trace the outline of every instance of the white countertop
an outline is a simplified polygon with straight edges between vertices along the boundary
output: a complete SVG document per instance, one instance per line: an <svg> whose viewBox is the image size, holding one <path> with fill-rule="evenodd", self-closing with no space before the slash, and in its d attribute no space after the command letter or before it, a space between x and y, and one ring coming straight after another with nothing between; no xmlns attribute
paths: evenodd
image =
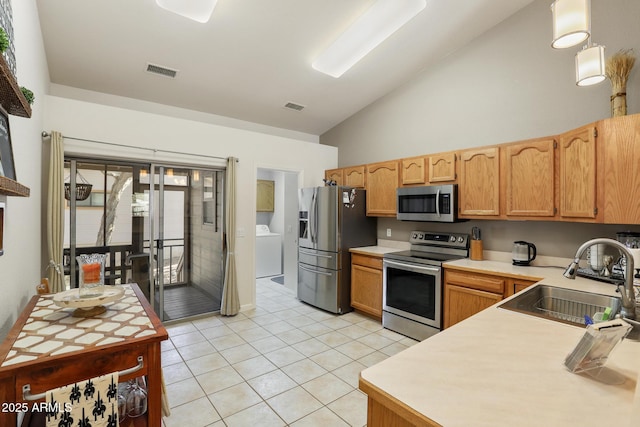
<svg viewBox="0 0 640 427"><path fill-rule="evenodd" d="M364 380L434 421L446 427L461 426L558 426L601 427L606 425L637 426L640 412L640 388L638 384L640 368L640 343L624 340L610 356L603 375L618 376L623 384L605 384L585 374L573 374L566 369L563 363L585 332L582 328L497 308L497 304L376 365L362 371L361 375ZM615 286L581 278L570 280L562 277L562 269L535 267L516 267L503 262L461 260L445 264L450 267L531 277L543 277L542 284L615 295Z"/></svg>
<svg viewBox="0 0 640 427"><path fill-rule="evenodd" d="M367 255L378 256L383 255L387 253L401 251L402 249L391 247L382 246L376 245L377 246L358 247L354 248L350 248L349 251L353 253L358 253Z"/></svg>

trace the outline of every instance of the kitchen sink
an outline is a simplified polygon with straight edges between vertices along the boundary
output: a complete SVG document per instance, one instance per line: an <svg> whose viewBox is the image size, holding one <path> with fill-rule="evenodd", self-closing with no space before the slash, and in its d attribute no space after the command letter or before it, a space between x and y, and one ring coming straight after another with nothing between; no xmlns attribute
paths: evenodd
<svg viewBox="0 0 640 427"><path fill-rule="evenodd" d="M539 285L527 289L519 295L499 305L499 308L506 309L552 320L579 326L585 326L585 314L593 318L596 312L604 312L607 307L611 307L610 319L621 310L621 298L569 289L560 288L546 285Z"/></svg>

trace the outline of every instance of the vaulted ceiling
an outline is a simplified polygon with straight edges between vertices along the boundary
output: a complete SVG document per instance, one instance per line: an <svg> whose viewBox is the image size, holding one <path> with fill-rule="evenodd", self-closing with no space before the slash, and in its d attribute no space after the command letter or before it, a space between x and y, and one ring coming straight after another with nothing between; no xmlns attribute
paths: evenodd
<svg viewBox="0 0 640 427"><path fill-rule="evenodd" d="M338 79L325 75L311 68L312 60L356 19L374 0L219 0L210 22L201 24L163 10L152 0L37 0L51 81L57 84L163 104L316 135L320 135L394 89L527 5L533 0L428 0L424 10ZM148 63L179 71L174 79L146 72ZM289 102L305 106L301 112L283 107Z"/></svg>

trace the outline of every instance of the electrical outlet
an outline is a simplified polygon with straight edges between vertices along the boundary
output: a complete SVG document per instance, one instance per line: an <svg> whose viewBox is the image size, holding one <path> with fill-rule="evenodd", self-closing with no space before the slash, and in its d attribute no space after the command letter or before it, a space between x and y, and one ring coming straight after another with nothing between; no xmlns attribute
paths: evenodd
<svg viewBox="0 0 640 427"><path fill-rule="evenodd" d="M391 237L392 233L392 232L391 228L387 228L386 232L386 236L389 237Z"/></svg>

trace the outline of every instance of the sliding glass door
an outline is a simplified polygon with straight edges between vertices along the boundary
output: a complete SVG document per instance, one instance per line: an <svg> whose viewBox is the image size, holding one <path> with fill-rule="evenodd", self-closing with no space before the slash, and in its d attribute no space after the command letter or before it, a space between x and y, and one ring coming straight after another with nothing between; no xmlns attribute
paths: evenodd
<svg viewBox="0 0 640 427"><path fill-rule="evenodd" d="M221 298L224 270L223 238L224 188L224 171L178 167L167 165L75 160L68 159L67 180L77 186L85 181L94 187L86 200L68 202L67 229L65 251L65 264L71 288L77 286L74 258L77 254L98 252L108 254L108 274L110 284L136 282L161 319L167 321L219 311Z"/></svg>

